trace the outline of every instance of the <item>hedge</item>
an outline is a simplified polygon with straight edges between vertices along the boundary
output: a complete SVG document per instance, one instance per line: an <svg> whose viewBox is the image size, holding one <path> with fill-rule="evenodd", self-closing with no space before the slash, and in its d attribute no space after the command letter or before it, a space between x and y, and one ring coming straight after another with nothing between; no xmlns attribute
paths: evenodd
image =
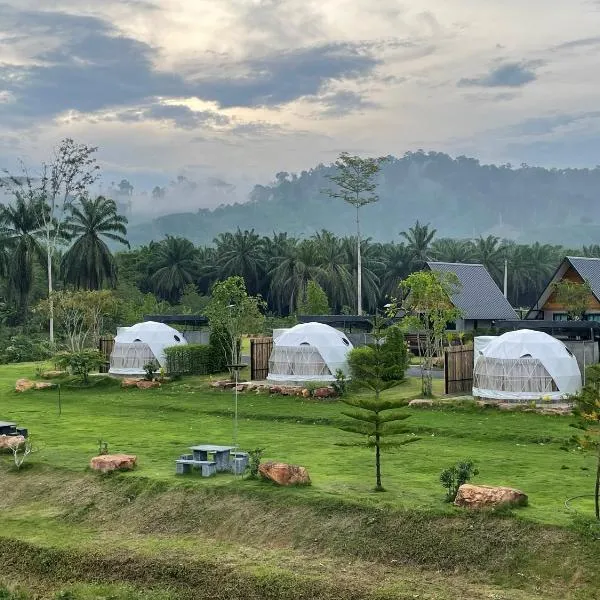
<svg viewBox="0 0 600 600"><path fill-rule="evenodd" d="M167 372L172 375L192 374L195 375L205 375L215 373L220 370L218 362L216 359L214 348L210 345L202 344L188 344L169 347L165 349L166 363Z"/></svg>

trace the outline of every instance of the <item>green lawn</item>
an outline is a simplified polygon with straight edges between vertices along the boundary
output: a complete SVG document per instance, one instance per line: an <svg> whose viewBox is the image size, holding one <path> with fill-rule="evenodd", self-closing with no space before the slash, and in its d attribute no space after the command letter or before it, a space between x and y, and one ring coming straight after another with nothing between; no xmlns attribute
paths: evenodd
<svg viewBox="0 0 600 600"><path fill-rule="evenodd" d="M443 491L438 482L440 470L462 458L474 458L480 470L479 483L519 487L529 495L530 505L518 512L519 517L545 523L569 524L571 515L563 504L568 497L592 492L594 457L560 450L561 442L571 435L570 418L451 406L432 409L407 409L412 417L405 422L420 441L383 456L384 494L373 494L373 454L369 449L339 446L357 438L338 429L342 403L308 401L297 398L251 394L239 394L239 445L245 449L265 447L265 458L306 465L314 484L301 493L308 497L330 497L374 505L452 511L457 510L443 503ZM34 365L14 365L0 368L0 420L13 420L28 428L42 449L31 461L77 472L84 471L97 448L97 439L107 440L110 450L137 454L140 467L133 475L179 484L190 479L174 476L174 460L193 443L231 443L233 393L212 391L201 378L189 378L152 391L126 390L113 386L82 390L61 390L62 415L58 416L58 394L56 390L21 393L13 392L15 379L34 376ZM388 393L406 397L418 396L418 380L412 380ZM197 480L197 485L210 486L240 485L226 474L209 480ZM590 504L578 502L577 507L588 509Z"/></svg>

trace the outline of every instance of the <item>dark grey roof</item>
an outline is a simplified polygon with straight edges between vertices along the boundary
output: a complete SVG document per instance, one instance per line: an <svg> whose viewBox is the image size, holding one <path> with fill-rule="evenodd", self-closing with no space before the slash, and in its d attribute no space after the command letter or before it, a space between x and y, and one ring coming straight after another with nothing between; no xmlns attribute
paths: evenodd
<svg viewBox="0 0 600 600"><path fill-rule="evenodd" d="M584 280L588 281L595 297L600 301L600 258L568 257L567 258L569 261Z"/></svg>
<svg viewBox="0 0 600 600"><path fill-rule="evenodd" d="M438 272L455 273L459 280L461 285L460 291L452 296L452 301L457 308L461 310L463 319L474 320L514 320L519 318L516 313L502 293L484 266L480 264L471 264L436 262L428 262L427 264L431 270Z"/></svg>

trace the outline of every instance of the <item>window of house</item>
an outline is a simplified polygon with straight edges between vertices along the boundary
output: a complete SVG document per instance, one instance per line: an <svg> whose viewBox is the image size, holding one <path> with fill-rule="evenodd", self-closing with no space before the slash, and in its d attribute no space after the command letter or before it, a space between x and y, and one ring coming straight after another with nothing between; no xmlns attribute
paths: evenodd
<svg viewBox="0 0 600 600"><path fill-rule="evenodd" d="M553 313L553 321L567 321L568 319L567 314L565 313Z"/></svg>
<svg viewBox="0 0 600 600"><path fill-rule="evenodd" d="M585 318L587 321L600 322L600 313L598 314L587 314Z"/></svg>

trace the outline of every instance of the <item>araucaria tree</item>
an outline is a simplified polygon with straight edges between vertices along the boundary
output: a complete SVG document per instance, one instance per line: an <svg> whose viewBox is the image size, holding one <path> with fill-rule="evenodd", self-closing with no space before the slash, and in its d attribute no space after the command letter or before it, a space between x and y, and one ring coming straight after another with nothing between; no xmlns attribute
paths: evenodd
<svg viewBox="0 0 600 600"><path fill-rule="evenodd" d="M596 519L600 520L600 365L592 365L586 369L586 384L574 399L576 408L575 413L578 418L577 422L574 426L582 431L581 436L574 436L572 440L579 448L593 450L597 455L594 495Z"/></svg>
<svg viewBox="0 0 600 600"><path fill-rule="evenodd" d="M432 397L432 378L431 371L435 356L441 351L444 334L448 324L454 322L461 316L461 312L451 302L451 296L459 291L460 283L455 274L429 271L414 272L401 282L400 287L402 298L401 303L393 302L390 306L390 311L395 315L402 309L405 314L403 321L403 327L419 333L419 344L423 359L421 364L422 386L422 394L426 397Z"/></svg>
<svg viewBox="0 0 600 600"><path fill-rule="evenodd" d="M220 341L227 363L233 367L241 363L241 339L244 334L257 333L262 330L264 323L264 316L261 311L263 304L261 298L248 295L243 277L233 276L225 280L217 282L213 288L210 302L207 307L205 312L211 328Z"/></svg>
<svg viewBox="0 0 600 600"><path fill-rule="evenodd" d="M352 408L341 413L354 420L340 427L344 431L366 436L366 445L375 449L375 468L376 482L375 491L384 491L381 475L381 450L398 447L417 441L419 438L413 435L407 436L409 432L402 422L411 415L399 410L408 404L405 399L396 399L382 394L401 383L404 378L404 369L395 361L397 349L388 347L397 343L398 339L397 335L387 337L380 319L375 319L373 330L374 344L353 349L348 356L353 386L371 393L367 395L360 394L342 397L340 400ZM401 440L394 436L405 435Z"/></svg>
<svg viewBox="0 0 600 600"><path fill-rule="evenodd" d="M377 186L375 179L385 158L363 158L343 152L335 163L337 171L335 175L328 176L330 180L337 184L337 188L327 192L331 198L340 198L355 207L356 211L357 253L357 314L362 315L362 273L360 219L359 211L361 207L378 201L378 197L375 193Z"/></svg>

